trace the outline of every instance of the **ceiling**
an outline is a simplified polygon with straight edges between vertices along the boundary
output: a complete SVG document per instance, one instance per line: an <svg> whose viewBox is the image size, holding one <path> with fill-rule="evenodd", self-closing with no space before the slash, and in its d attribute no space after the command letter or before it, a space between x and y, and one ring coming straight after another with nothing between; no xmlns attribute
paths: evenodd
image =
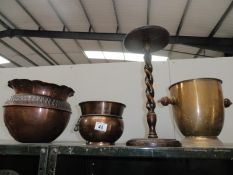
<svg viewBox="0 0 233 175"><path fill-rule="evenodd" d="M138 27L148 25L158 25L167 29L171 36L191 36L210 37L233 38L233 12L232 8L233 4L232 0L136 0L40 0L0 0L0 32L8 28L17 29L67 31L88 32L113 33L117 32L122 33L127 33ZM88 59L84 52L88 50L99 51L108 51L127 52L120 41L105 41L87 40L59 39L28 37L5 37L0 39L0 54L11 61L11 63L1 65L1 67L23 67L53 65L83 64L109 62L117 62L110 60L98 60ZM199 48L178 44L169 44L166 48L156 53L158 55L167 56L171 59L186 59L195 57L219 57L224 55L224 53L215 51L199 49Z"/></svg>

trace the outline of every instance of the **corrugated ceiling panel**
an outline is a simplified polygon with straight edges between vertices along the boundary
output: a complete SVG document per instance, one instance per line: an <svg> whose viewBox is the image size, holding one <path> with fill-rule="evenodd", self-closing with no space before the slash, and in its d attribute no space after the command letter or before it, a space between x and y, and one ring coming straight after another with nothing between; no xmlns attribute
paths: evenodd
<svg viewBox="0 0 233 175"><path fill-rule="evenodd" d="M54 6L57 10L62 18L68 26L69 29L73 31L78 31L87 32L89 28L89 24L85 16L81 6L78 0L51 0Z"/></svg>
<svg viewBox="0 0 233 175"><path fill-rule="evenodd" d="M72 63L66 58L64 54L60 53L51 53L53 54L48 54L55 59L60 65L71 65Z"/></svg>
<svg viewBox="0 0 233 175"><path fill-rule="evenodd" d="M81 53L80 48L78 47L73 39L55 39L58 44L67 52L72 53Z"/></svg>
<svg viewBox="0 0 233 175"><path fill-rule="evenodd" d="M209 50L205 50L205 55L211 56L214 57L222 57L225 55L221 52L220 52Z"/></svg>
<svg viewBox="0 0 233 175"><path fill-rule="evenodd" d="M88 60L83 54L79 53L70 53L68 54L72 59L73 60L78 64L89 64Z"/></svg>
<svg viewBox="0 0 233 175"><path fill-rule="evenodd" d="M167 29L171 35L174 35L175 34L182 16L185 6L187 0L180 0L176 1L172 0L153 0L151 1L150 20L150 25L158 25L163 27Z"/></svg>
<svg viewBox="0 0 233 175"><path fill-rule="evenodd" d="M31 55L27 55L27 57L40 66L45 66L50 65L48 62L43 59L38 55L37 54L33 54Z"/></svg>
<svg viewBox="0 0 233 175"><path fill-rule="evenodd" d="M119 19L120 27L122 33L127 33L136 28L139 27L146 25L146 13L147 5L146 0L116 0L116 6L118 10Z"/></svg>
<svg viewBox="0 0 233 175"><path fill-rule="evenodd" d="M106 63L106 61L102 59L91 59L91 62L94 63Z"/></svg>
<svg viewBox="0 0 233 175"><path fill-rule="evenodd" d="M0 66L2 66L6 68L13 68L18 66L15 66L15 65L11 63L6 63L8 64L1 64Z"/></svg>
<svg viewBox="0 0 233 175"><path fill-rule="evenodd" d="M40 38L32 38L41 48L49 54L50 54L52 58L60 64L64 63L69 64L70 62L61 51L51 40L52 39ZM56 55L64 55L62 56L56 57L58 56ZM73 48L76 45L72 45ZM71 42L72 42L72 40L68 41ZM65 48L62 49L65 50ZM59 44L61 44L60 42Z"/></svg>
<svg viewBox="0 0 233 175"><path fill-rule="evenodd" d="M102 47L103 45L103 50L106 51L107 51L122 52L122 48L123 50L121 43L122 42L108 41L101 41Z"/></svg>
<svg viewBox="0 0 233 175"><path fill-rule="evenodd" d="M116 30L117 25L116 24L116 19L114 13L113 4L111 0L99 0L98 2L91 0L83 0L84 6L86 10L92 24L96 32L115 32Z"/></svg>
<svg viewBox="0 0 233 175"><path fill-rule="evenodd" d="M38 55L33 51L26 45L17 38L4 38L3 40L9 44L9 45L13 47L18 51L20 52L27 57L37 64L39 65L43 64L41 65L49 65L49 63L42 58L40 57L34 58L34 56L32 57L29 56L36 55Z"/></svg>
<svg viewBox="0 0 233 175"><path fill-rule="evenodd" d="M79 40L79 42L83 49L87 51L89 50L90 51L100 51L101 50L99 46L97 41L87 40Z"/></svg>
<svg viewBox="0 0 233 175"><path fill-rule="evenodd" d="M41 25L43 27L48 30L62 30L63 26L57 17L55 13L51 7L49 5L47 1L48 0L21 0L21 1L24 5L37 20Z"/></svg>
<svg viewBox="0 0 233 175"><path fill-rule="evenodd" d="M175 44L173 50L177 51L181 51L190 53L194 53L195 54L199 49L200 48L188 46L187 45Z"/></svg>
<svg viewBox="0 0 233 175"><path fill-rule="evenodd" d="M0 11L10 19L13 23L17 25L17 27L25 29L34 29L38 28L35 24L31 19L24 11L15 1L16 0L1 0L0 5Z"/></svg>
<svg viewBox="0 0 233 175"><path fill-rule="evenodd" d="M44 38L30 38L35 42L44 50L49 53L61 53L61 52L57 47L57 46L53 44L53 43L50 39Z"/></svg>
<svg viewBox="0 0 233 175"><path fill-rule="evenodd" d="M231 1L232 0L193 0L190 5L183 27L182 27L180 35L201 36L208 36L208 35L217 23L220 18L228 6Z"/></svg>
<svg viewBox="0 0 233 175"><path fill-rule="evenodd" d="M179 52L183 52L185 58L187 58L187 55L189 55L188 58L192 58L195 54L196 52L197 54L198 48L185 45L177 44L175 44L173 50L177 52L172 52L170 56L171 59L176 59L177 57L178 56L179 56L178 59L182 53L177 53ZM191 54L185 54L185 52L189 53Z"/></svg>
<svg viewBox="0 0 233 175"><path fill-rule="evenodd" d="M233 37L233 10L231 10L231 11L228 15L224 21L222 25L217 32L215 36L216 37Z"/></svg>
<svg viewBox="0 0 233 175"><path fill-rule="evenodd" d="M169 59L189 59L193 58L193 55L179 53L173 52L171 56L173 56Z"/></svg>
<svg viewBox="0 0 233 175"><path fill-rule="evenodd" d="M31 49L17 38L10 38L6 37L8 38L3 38L3 40L9 44L9 45L13 47L20 52L26 54L24 55L29 55L34 53Z"/></svg>

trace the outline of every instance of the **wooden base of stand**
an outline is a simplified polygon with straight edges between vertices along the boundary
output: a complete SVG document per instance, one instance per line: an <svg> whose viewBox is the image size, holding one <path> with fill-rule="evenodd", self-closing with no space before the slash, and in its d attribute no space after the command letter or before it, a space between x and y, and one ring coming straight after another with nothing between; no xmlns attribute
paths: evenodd
<svg viewBox="0 0 233 175"><path fill-rule="evenodd" d="M178 141L174 139L163 139L155 138L151 138L145 139L147 138L140 138L142 139L138 138L140 139L132 139L126 142L127 147L128 146L132 146L147 147L181 147L181 143Z"/></svg>

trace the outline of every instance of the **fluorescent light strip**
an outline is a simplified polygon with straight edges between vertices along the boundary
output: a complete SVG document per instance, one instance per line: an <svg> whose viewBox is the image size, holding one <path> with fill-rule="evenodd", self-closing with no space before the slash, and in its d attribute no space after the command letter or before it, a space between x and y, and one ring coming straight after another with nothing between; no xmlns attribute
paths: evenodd
<svg viewBox="0 0 233 175"><path fill-rule="evenodd" d="M116 52L94 51L85 51L85 54L89 57L87 58L94 59L99 59L116 60L120 60L133 61L143 62L144 61L143 56L145 55L141 54L128 53ZM162 56L158 56L152 55L152 61L167 61L168 57Z"/></svg>
<svg viewBox="0 0 233 175"><path fill-rule="evenodd" d="M0 64L3 64L10 63L10 61L0 55Z"/></svg>

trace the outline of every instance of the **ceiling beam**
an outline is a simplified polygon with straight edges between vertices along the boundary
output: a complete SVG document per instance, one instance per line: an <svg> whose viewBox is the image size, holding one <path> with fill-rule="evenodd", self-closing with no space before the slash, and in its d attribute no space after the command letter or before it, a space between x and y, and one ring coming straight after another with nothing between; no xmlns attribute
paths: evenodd
<svg viewBox="0 0 233 175"><path fill-rule="evenodd" d="M21 37L32 37L49 38L72 39L91 40L114 41L123 41L126 35L127 34L117 33L106 33L86 32L75 32L61 31L41 30L32 30L12 29L8 29L6 30L0 31L0 38L7 37L16 37L14 36Z"/></svg>
<svg viewBox="0 0 233 175"><path fill-rule="evenodd" d="M223 14L220 18L219 20L212 30L209 34L208 37L210 37L210 38L214 36L221 26L225 19L228 15L229 14L233 7L233 1L232 1ZM197 58L200 53L202 52L203 48L200 48L197 52L195 56L193 57L196 58ZM226 53L228 53L227 51Z"/></svg>
<svg viewBox="0 0 233 175"><path fill-rule="evenodd" d="M122 42L127 34L121 33L106 33L84 32L77 32L57 31L35 30L30 30L10 29L6 29L8 30L0 31L0 38L9 37L33 37L50 38L71 39L91 40L112 41L118 41ZM191 46L204 48L216 51L219 51L227 53L233 53L233 39L231 38L215 38L203 37L183 36L170 36L169 39L169 44L182 44Z"/></svg>
<svg viewBox="0 0 233 175"><path fill-rule="evenodd" d="M59 19L60 21L67 30L70 31L70 29L65 21L60 14L51 1L52 0L48 0L48 2L50 6L53 10ZM74 41L76 45L80 50L86 59L87 59L88 63L91 63L91 61L85 53L84 50L78 41L74 39L73 41Z"/></svg>
<svg viewBox="0 0 233 175"><path fill-rule="evenodd" d="M185 9L184 7L183 13L178 26L176 32L176 36L179 36L181 30L183 26L184 20L186 16L191 3L191 0L187 0L186 4L185 5ZM171 54L173 49L174 49L174 45L175 44L171 45L171 49L169 50L172 50L168 53L168 57L170 57Z"/></svg>
<svg viewBox="0 0 233 175"><path fill-rule="evenodd" d="M0 38L0 43L1 43L6 47L14 52L18 55L20 56L28 62L35 66L39 66L30 59L20 52L11 46L7 43L1 39Z"/></svg>
<svg viewBox="0 0 233 175"><path fill-rule="evenodd" d="M20 41L22 42L32 50L36 53L43 59L48 63L51 65L54 65L53 61L54 62L55 62L55 65L56 63L44 50L31 39L29 37L28 40L33 44L43 53L44 53L44 55L39 52L39 51L23 38L19 38ZM4 14L0 12L0 16L3 18L11 25L15 28L19 28L14 24L13 23L13 22L8 19L10 18L7 18ZM0 18L0 23L3 27L7 29L11 29L11 27L2 20ZM47 58L50 58L52 61L51 61ZM43 56L45 55L48 57Z"/></svg>
<svg viewBox="0 0 233 175"><path fill-rule="evenodd" d="M39 28L44 29L43 27L35 18L29 11L19 0L15 0L20 7L27 13L27 15L31 17L31 18L38 27ZM75 63L71 58L58 43L53 39L50 40L58 47L58 48L65 56L72 64L76 64Z"/></svg>

